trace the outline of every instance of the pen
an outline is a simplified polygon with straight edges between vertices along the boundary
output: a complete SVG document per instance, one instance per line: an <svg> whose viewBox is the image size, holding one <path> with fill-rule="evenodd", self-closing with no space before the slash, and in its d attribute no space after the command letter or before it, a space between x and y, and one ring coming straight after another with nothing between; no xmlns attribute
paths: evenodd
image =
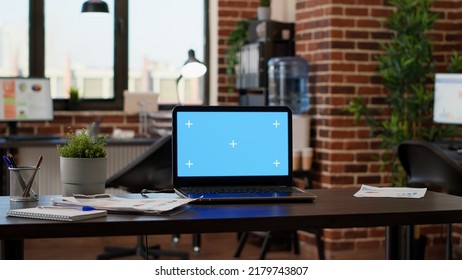
<svg viewBox="0 0 462 280"><path fill-rule="evenodd" d="M4 154L3 158L9 168L17 168L16 163L12 155L8 153L6 157ZM26 188L27 187L23 177L22 176L19 172L15 172L16 175L21 186L23 190L24 192ZM33 194L35 195L34 191Z"/></svg>
<svg viewBox="0 0 462 280"><path fill-rule="evenodd" d="M14 157L11 153L7 153L7 157L9 160L13 168L17 168L18 167L16 161Z"/></svg>
<svg viewBox="0 0 462 280"><path fill-rule="evenodd" d="M13 168L13 166L10 160L7 156L3 155L3 159L7 165L9 169L10 168Z"/></svg>
<svg viewBox="0 0 462 280"><path fill-rule="evenodd" d="M29 196L31 194L29 194L34 180L37 172L40 167L41 163L43 159L43 156L40 156L36 166L36 168L33 173L27 184L22 196L25 197Z"/></svg>
<svg viewBox="0 0 462 280"><path fill-rule="evenodd" d="M89 206L38 206L38 208L43 209L74 209L84 211L88 211L97 210L93 207Z"/></svg>

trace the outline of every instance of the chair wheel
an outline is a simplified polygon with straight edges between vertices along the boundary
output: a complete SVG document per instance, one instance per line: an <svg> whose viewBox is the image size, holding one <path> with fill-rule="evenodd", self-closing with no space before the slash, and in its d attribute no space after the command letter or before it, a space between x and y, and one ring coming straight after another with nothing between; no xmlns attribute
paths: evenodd
<svg viewBox="0 0 462 280"><path fill-rule="evenodd" d="M194 246L193 248L193 252L197 254L200 252L200 247L198 246Z"/></svg>

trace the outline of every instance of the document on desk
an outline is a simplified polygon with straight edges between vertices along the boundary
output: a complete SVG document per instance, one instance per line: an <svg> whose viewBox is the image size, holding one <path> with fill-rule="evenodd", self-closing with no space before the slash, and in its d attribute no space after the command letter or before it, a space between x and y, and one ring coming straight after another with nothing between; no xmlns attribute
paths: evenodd
<svg viewBox="0 0 462 280"><path fill-rule="evenodd" d="M356 197L380 197L403 198L423 198L428 188L419 188L397 187L376 187L365 185L361 185L360 190L353 195Z"/></svg>
<svg viewBox="0 0 462 280"><path fill-rule="evenodd" d="M144 198L136 199L116 197L111 195L104 196L106 197L88 199L72 197L53 198L52 201L53 205L58 206L90 206L96 209L106 210L109 212L124 212L129 213L152 214L160 214L171 211L189 203L195 199L173 198Z"/></svg>

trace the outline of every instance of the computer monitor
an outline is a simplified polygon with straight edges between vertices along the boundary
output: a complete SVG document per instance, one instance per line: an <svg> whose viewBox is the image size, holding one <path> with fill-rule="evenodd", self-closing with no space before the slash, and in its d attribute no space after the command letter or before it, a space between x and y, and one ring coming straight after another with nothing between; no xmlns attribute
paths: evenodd
<svg viewBox="0 0 462 280"><path fill-rule="evenodd" d="M50 91L50 80L47 78L31 78L9 77L0 77L0 121L9 122L10 126L10 134L15 134L15 126L17 121L46 121L53 120L53 103Z"/></svg>
<svg viewBox="0 0 462 280"><path fill-rule="evenodd" d="M438 73L435 77L434 105L433 116L433 120L435 123L452 124L462 124L462 74L454 74Z"/></svg>

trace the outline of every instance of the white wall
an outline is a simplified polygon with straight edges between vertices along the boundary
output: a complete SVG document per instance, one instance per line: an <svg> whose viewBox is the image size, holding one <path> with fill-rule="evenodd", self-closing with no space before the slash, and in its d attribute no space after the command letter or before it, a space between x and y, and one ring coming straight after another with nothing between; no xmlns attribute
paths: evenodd
<svg viewBox="0 0 462 280"><path fill-rule="evenodd" d="M296 0L272 0L271 5L271 19L276 21L285 22L295 22L295 16Z"/></svg>
<svg viewBox="0 0 462 280"><path fill-rule="evenodd" d="M209 87L210 101L210 105L218 105L218 0L213 0L209 2L209 46L210 50L209 57Z"/></svg>

